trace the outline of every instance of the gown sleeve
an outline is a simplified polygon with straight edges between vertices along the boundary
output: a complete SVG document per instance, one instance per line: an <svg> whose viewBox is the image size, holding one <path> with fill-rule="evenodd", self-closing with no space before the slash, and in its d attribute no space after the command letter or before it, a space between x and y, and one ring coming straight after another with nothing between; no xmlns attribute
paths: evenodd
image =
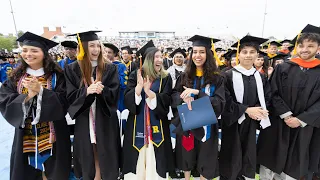
<svg viewBox="0 0 320 180"><path fill-rule="evenodd" d="M304 122L308 125L318 128L320 128L320 98L319 100L302 113L297 116L298 119Z"/></svg>
<svg viewBox="0 0 320 180"><path fill-rule="evenodd" d="M11 80L6 80L2 85L0 89L0 110L3 116L7 122L16 128L20 127L24 121L23 103L25 99L27 96L27 94L20 94L17 92L17 88Z"/></svg>
<svg viewBox="0 0 320 180"><path fill-rule="evenodd" d="M234 90L233 91L232 74L232 70L230 70L225 73L225 93L226 103L224 111L222 115L222 120L224 125L230 126L235 123L239 121L238 120L245 112L248 107L249 106L247 106L236 101L233 97L232 93Z"/></svg>
<svg viewBox="0 0 320 180"><path fill-rule="evenodd" d="M125 106L129 111L131 113L136 115L140 112L136 111L138 110L135 99L135 89L137 82L137 73L136 71L132 71L134 72L130 73L129 78L127 82L127 87L124 93L124 102Z"/></svg>
<svg viewBox="0 0 320 180"><path fill-rule="evenodd" d="M76 119L83 111L89 108L94 101L96 97L92 94L91 94L87 96L87 89L85 86L79 87L80 81L81 80L77 80L78 76L75 71L72 70L71 66L67 65L69 66L66 66L64 71L66 83L66 89L67 93L66 96L69 103L69 106L68 111L72 119Z"/></svg>
<svg viewBox="0 0 320 180"><path fill-rule="evenodd" d="M271 93L272 98L271 102L273 109L273 114L274 112L276 116L279 116L289 112L291 112L291 110L287 104L285 102L280 96L279 88L277 87L282 87L281 81L282 82L281 77L282 79L281 70L281 65L279 66L277 66L272 74L270 79L271 89L272 95Z"/></svg>
<svg viewBox="0 0 320 180"><path fill-rule="evenodd" d="M112 64L108 64L110 65L107 65L106 72L107 74L102 77L102 83L104 86L102 93L96 95L97 99L97 100L102 107L103 110L105 114L109 117L111 116L111 107L116 107L118 98L119 88L120 83L119 82L119 78L117 70L116 65Z"/></svg>

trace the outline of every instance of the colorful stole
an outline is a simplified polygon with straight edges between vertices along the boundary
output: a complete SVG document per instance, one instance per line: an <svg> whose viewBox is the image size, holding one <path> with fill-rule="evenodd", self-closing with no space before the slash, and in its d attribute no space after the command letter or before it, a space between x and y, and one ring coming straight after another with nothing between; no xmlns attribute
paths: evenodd
<svg viewBox="0 0 320 180"><path fill-rule="evenodd" d="M139 114L135 116L134 122L133 139L133 146L136 150L140 152L140 151L144 146L149 144L149 139L150 137L150 141L157 147L160 147L164 140L162 121L161 119L159 120L156 116L152 110L150 110L146 102L146 97L147 99L145 92L142 90L141 94L142 100L139 106ZM161 92L162 80L162 76L159 81L159 79L158 79L153 82L150 89L154 92Z"/></svg>
<svg viewBox="0 0 320 180"><path fill-rule="evenodd" d="M36 116L36 110L37 104L35 99L33 99L31 105L29 109L28 116L25 122L23 141L23 153L28 153L28 161L30 165L39 170L44 171L43 163L52 155L52 145L56 140L54 126L53 122L40 122L35 125L30 124ZM42 84L43 88L49 89L50 90L54 90L56 83L56 75L54 74L50 78L46 80L44 76L37 77L38 81ZM26 73L25 75L21 77L19 81L17 86L17 90L19 94L28 94L28 89L22 86L22 80L27 77L32 77Z"/></svg>
<svg viewBox="0 0 320 180"><path fill-rule="evenodd" d="M185 150L190 151L193 149L194 149L194 136L191 131L189 131L188 136L182 136L182 146L183 146ZM208 91L206 87L202 87L204 84L203 72L199 70L196 70L196 75L197 77L201 77L201 82L200 86L201 88L202 86L201 91L206 93L208 96L212 97L214 94L215 90L215 86L213 85L208 85L210 86L210 90L209 88ZM208 125L203 127L204 129L205 135L202 140L202 142L204 142L208 140L211 136L211 125ZM197 78L194 79L193 89L197 89ZM191 96L194 97L193 93ZM208 92L209 91L211 92Z"/></svg>
<svg viewBox="0 0 320 180"><path fill-rule="evenodd" d="M289 61L291 61L295 63L304 68L313 68L320 65L320 61L319 59L315 59L311 61L308 62L303 60L300 58L293 58Z"/></svg>

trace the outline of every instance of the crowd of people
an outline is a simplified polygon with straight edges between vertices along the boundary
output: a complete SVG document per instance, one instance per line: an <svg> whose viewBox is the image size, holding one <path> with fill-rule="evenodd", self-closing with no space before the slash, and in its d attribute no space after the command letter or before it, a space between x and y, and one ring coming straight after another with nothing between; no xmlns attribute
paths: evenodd
<svg viewBox="0 0 320 180"><path fill-rule="evenodd" d="M11 61L11 71L4 70L6 76L0 89L0 110L3 116L16 130L11 155L10 180L34 180L43 179L62 180L72 178L87 180L161 180L173 178L184 178L188 180L197 175L201 180L218 178L222 180L255 179L257 173L262 180L291 180L295 179L316 180L320 178L320 28L312 25L307 25L293 40L271 41L264 38L247 35L223 48L218 45L219 39L197 35L190 37L188 43L169 45L150 40L137 45L115 42L100 42L98 35L99 31L80 32L70 35L76 37L77 41L65 41L60 44L26 31L17 41L23 43L21 54L15 55L19 62ZM53 52L60 49L61 57L55 59ZM75 120L73 125L68 125L67 119ZM5 61L15 58L1 57Z"/></svg>

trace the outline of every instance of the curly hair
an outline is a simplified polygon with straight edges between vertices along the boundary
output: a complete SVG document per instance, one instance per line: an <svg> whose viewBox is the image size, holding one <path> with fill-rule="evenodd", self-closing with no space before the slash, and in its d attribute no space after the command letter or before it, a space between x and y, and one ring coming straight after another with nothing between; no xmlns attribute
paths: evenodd
<svg viewBox="0 0 320 180"><path fill-rule="evenodd" d="M203 71L204 83L201 88L205 87L207 84L211 84L216 85L219 78L218 77L220 76L219 71L217 66L216 61L213 56L213 52L208 48L206 48L206 60L203 66ZM182 80L184 86L185 84L187 87L191 87L193 86L193 82L196 76L196 66L193 61L192 58L193 50L192 50L190 55L191 59L188 61L185 73L186 74Z"/></svg>
<svg viewBox="0 0 320 180"><path fill-rule="evenodd" d="M59 73L63 73L62 69L53 61L50 55L47 51L42 50L44 54L43 65L44 70L45 74L45 78L48 79L54 72ZM26 70L29 65L22 59L21 62L21 64L9 74L9 79L13 82L17 82L26 72Z"/></svg>

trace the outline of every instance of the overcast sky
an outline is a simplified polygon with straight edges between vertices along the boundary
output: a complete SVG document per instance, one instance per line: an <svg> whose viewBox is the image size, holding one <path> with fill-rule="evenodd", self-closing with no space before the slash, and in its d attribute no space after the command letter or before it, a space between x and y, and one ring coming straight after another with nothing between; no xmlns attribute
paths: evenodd
<svg viewBox="0 0 320 180"><path fill-rule="evenodd" d="M149 31L175 31L177 35L186 35L191 36L195 34L210 35L232 35L240 38L248 33L257 36L262 36L263 22L266 0L157 0L159 1L151 0L11 0L12 2L18 30L29 31L39 34L43 32L43 26L55 27L56 26L65 26L64 31L73 32L80 28L88 29L97 28L104 31L101 35L117 36L118 31L138 31L142 30ZM320 4L320 0L267 0L267 12L264 31L264 37L274 36L279 39L286 38L293 38L307 23L320 26L320 18L319 14ZM0 17L1 19L0 32L5 34L10 33L14 33L14 27L11 13L9 0L1 0L0 7Z"/></svg>

